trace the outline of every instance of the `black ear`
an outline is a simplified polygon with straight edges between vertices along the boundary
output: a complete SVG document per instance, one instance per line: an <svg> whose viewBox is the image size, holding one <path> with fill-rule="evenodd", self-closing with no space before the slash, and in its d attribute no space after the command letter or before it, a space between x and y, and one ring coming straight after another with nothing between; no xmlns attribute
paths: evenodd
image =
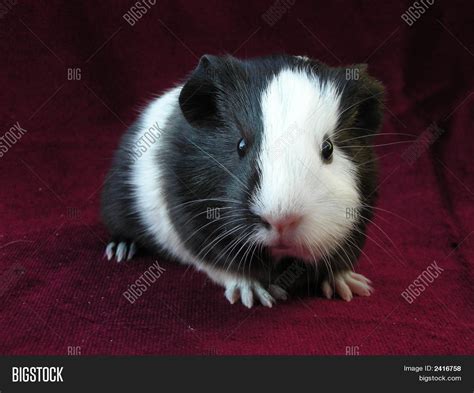
<svg viewBox="0 0 474 393"><path fill-rule="evenodd" d="M203 55L199 61L198 65L182 88L179 98L179 104L183 114L189 123L197 127L219 123L217 105L217 77L218 57L209 55Z"/></svg>
<svg viewBox="0 0 474 393"><path fill-rule="evenodd" d="M354 68L357 72L358 78L355 82L357 87L357 98L356 127L364 128L368 134L377 132L381 125L383 118L384 87L381 83L367 73L367 64L359 64L354 66Z"/></svg>

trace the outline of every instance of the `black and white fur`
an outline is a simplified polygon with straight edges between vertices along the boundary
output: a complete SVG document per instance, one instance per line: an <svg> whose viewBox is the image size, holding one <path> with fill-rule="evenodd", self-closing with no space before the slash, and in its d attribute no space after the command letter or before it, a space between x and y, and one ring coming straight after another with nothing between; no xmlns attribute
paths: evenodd
<svg viewBox="0 0 474 393"><path fill-rule="evenodd" d="M104 187L102 198L102 216L113 238L106 249L107 259L131 260L137 248L145 248L193 266L225 288L225 295L232 304L240 298L244 305L251 308L256 297L264 306L271 306L278 299L286 298L288 288L281 287L278 279L291 266L298 266L306 272L295 277L294 288L319 289L329 298L336 294L348 301L355 294L368 296L372 290L369 279L352 271L363 246L366 224L371 219L376 193L376 164L371 141L381 122L382 85L369 76L364 65L341 68L333 68L306 57L282 55L243 60L232 57L205 55L185 82L168 91L151 103L123 137ZM334 147L329 160L322 158L321 145L329 139ZM144 133L155 130L153 143L143 143ZM238 145L243 138L245 142L245 154L238 154Z"/></svg>

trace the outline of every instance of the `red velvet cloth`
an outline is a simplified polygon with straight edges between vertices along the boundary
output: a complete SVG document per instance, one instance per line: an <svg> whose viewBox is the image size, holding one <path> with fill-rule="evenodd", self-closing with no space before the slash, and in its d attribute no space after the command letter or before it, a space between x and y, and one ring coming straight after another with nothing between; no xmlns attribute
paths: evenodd
<svg viewBox="0 0 474 393"><path fill-rule="evenodd" d="M435 3L410 27L400 18L412 2L347 1L289 1L280 19L271 26L261 17L274 1L160 1L131 27L123 17L134 1L93 2L27 1L13 5L0 21L1 72L0 76L1 136L18 122L27 132L0 159L0 354L66 354L77 346L82 354L346 354L472 354L474 225L473 129L474 36L471 2ZM370 72L387 86L386 116L377 145L413 139L406 134L419 135L434 122L443 132L411 165L402 154L411 142L377 147L381 168L379 209L368 233L370 237L357 268L373 280L376 291L370 298L356 298L351 302L313 298L292 299L269 309L259 306L249 310L239 304L231 305L225 300L222 289L212 284L204 275L166 261L158 261L167 271L132 305L121 294L142 275L155 258L141 257L131 263L117 264L102 259L108 235L99 219L99 192L119 138L137 114L137 110L159 92L170 87L194 67L201 54L226 52L245 57L280 52L307 55L334 65L368 62ZM402 293L434 260L444 270L411 304L403 299ZM81 80L68 79L68 68L80 68Z"/></svg>

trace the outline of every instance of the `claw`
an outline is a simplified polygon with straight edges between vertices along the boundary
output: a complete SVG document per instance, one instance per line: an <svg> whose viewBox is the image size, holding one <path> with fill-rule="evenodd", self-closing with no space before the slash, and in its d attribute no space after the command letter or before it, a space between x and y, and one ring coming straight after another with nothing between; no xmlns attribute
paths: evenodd
<svg viewBox="0 0 474 393"><path fill-rule="evenodd" d="M242 302L247 308L251 308L253 305L253 293L252 289L249 284L243 284L240 289L241 298Z"/></svg>
<svg viewBox="0 0 474 393"><path fill-rule="evenodd" d="M332 298L334 293L332 288L328 281L324 281L322 284L321 288L323 293L327 299L331 299Z"/></svg>
<svg viewBox="0 0 474 393"><path fill-rule="evenodd" d="M115 258L118 263L123 261L132 259L136 252L136 244L133 242L129 243L125 242L114 243L116 242L110 242L106 247L105 252L105 256L109 261Z"/></svg>
<svg viewBox="0 0 474 393"><path fill-rule="evenodd" d="M274 297L279 298L273 293L269 293L270 289L267 291L258 281L239 280L230 280L225 285L225 297L232 305L240 298L242 304L248 308L253 307L256 298L263 306L271 308L276 301ZM287 293L282 289L278 287L280 290L279 295L282 296Z"/></svg>
<svg viewBox="0 0 474 393"><path fill-rule="evenodd" d="M127 253L127 244L124 242L120 242L117 247L116 252L116 258L117 262L121 262L124 258L125 260L125 256Z"/></svg>
<svg viewBox="0 0 474 393"><path fill-rule="evenodd" d="M339 297L346 301L351 301L354 295L363 296L370 296L373 291L370 280L363 275L350 271L346 271L337 273L334 278L334 289L331 285L328 280L323 281L321 285L321 289L326 298L331 299L335 292Z"/></svg>
<svg viewBox="0 0 474 393"><path fill-rule="evenodd" d="M271 286L270 284L269 290L272 296L277 299L280 300L287 300L288 296L288 294L284 289L277 285L273 284Z"/></svg>
<svg viewBox="0 0 474 393"><path fill-rule="evenodd" d="M225 291L225 296L230 303L233 304L240 298L240 294L237 285L232 285L228 287L227 287Z"/></svg>
<svg viewBox="0 0 474 393"><path fill-rule="evenodd" d="M105 255L109 261L113 258L115 250L115 243L113 242L111 242L106 246Z"/></svg>

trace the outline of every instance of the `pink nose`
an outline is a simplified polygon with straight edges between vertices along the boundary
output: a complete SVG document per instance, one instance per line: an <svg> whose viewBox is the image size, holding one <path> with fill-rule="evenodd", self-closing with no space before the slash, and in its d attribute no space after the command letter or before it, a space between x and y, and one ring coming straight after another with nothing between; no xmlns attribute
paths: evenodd
<svg viewBox="0 0 474 393"><path fill-rule="evenodd" d="M280 235L286 232L296 229L302 220L302 216L296 215L285 215L287 216L277 218L268 216L264 217L265 221L269 223L273 229L279 233Z"/></svg>

